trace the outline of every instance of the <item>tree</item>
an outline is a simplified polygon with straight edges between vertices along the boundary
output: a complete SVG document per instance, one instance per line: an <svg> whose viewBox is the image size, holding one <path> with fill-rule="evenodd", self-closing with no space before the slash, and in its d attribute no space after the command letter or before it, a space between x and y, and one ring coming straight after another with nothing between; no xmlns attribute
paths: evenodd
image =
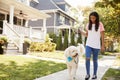
<svg viewBox="0 0 120 80"><path fill-rule="evenodd" d="M65 50L68 46L68 31L66 30L64 37L64 46L63 44Z"/></svg>
<svg viewBox="0 0 120 80"><path fill-rule="evenodd" d="M71 39L71 45L75 45L75 34L76 33L72 32Z"/></svg>
<svg viewBox="0 0 120 80"><path fill-rule="evenodd" d="M57 50L62 50L62 35L60 31L58 38L57 39Z"/></svg>
<svg viewBox="0 0 120 80"><path fill-rule="evenodd" d="M82 41L81 34L78 34L77 44L78 43L82 43Z"/></svg>
<svg viewBox="0 0 120 80"><path fill-rule="evenodd" d="M95 9L99 12L101 19L101 20L104 24L106 31L108 34L113 34L115 36L119 36L120 34L120 0L101 0L101 1L96 3L95 6L96 8Z"/></svg>

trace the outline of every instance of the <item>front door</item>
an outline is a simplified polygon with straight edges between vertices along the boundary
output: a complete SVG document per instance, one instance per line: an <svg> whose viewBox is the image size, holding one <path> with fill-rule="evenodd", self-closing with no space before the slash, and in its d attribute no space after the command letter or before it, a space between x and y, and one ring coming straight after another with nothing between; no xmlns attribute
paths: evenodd
<svg viewBox="0 0 120 80"><path fill-rule="evenodd" d="M1 13L0 14L0 34L2 34L3 30L3 20L5 20L5 15Z"/></svg>

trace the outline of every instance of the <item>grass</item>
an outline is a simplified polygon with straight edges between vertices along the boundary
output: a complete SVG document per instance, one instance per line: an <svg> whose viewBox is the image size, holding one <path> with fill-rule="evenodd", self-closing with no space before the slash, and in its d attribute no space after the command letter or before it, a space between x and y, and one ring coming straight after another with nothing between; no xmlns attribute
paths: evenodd
<svg viewBox="0 0 120 80"><path fill-rule="evenodd" d="M112 55L114 53L112 52L105 52L104 55Z"/></svg>
<svg viewBox="0 0 120 80"><path fill-rule="evenodd" d="M52 58L56 59L65 60L64 51L57 51L53 52L33 52L29 53L30 55L42 57L47 58ZM99 59L102 58L102 55L99 55L98 57ZM85 56L85 55L82 56L84 60Z"/></svg>
<svg viewBox="0 0 120 80"><path fill-rule="evenodd" d="M114 66L119 66L120 68L120 56L118 57L117 57L114 63Z"/></svg>
<svg viewBox="0 0 120 80"><path fill-rule="evenodd" d="M65 60L64 53L64 51L56 51L54 52L33 52L29 53L30 55L42 57L48 58L52 58L56 59Z"/></svg>
<svg viewBox="0 0 120 80"><path fill-rule="evenodd" d="M103 56L102 55L98 55L98 59L101 59ZM91 59L93 59L93 55L91 55ZM83 58L85 58L85 55L83 55Z"/></svg>
<svg viewBox="0 0 120 80"><path fill-rule="evenodd" d="M66 64L61 63L57 63L50 61L36 60L38 59L27 58L20 56L14 56L0 55L0 80L32 80L38 77L40 77L53 73L58 72L58 71L66 69Z"/></svg>
<svg viewBox="0 0 120 80"><path fill-rule="evenodd" d="M103 80L120 80L120 69L114 69L110 68L105 74L102 79ZM120 57L117 57L114 63L114 66L116 66L120 67Z"/></svg>
<svg viewBox="0 0 120 80"><path fill-rule="evenodd" d="M110 68L105 74L102 79L103 80L120 80L120 70Z"/></svg>

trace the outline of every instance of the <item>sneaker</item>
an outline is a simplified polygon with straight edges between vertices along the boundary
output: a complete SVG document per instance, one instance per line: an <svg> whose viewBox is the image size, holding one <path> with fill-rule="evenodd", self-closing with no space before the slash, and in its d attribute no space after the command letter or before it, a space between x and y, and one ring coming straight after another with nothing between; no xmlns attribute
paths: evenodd
<svg viewBox="0 0 120 80"><path fill-rule="evenodd" d="M97 79L97 76L95 75L93 75L92 79Z"/></svg>
<svg viewBox="0 0 120 80"><path fill-rule="evenodd" d="M91 75L86 75L85 80L89 80L90 76Z"/></svg>
<svg viewBox="0 0 120 80"><path fill-rule="evenodd" d="M73 77L73 80L76 80L76 77Z"/></svg>

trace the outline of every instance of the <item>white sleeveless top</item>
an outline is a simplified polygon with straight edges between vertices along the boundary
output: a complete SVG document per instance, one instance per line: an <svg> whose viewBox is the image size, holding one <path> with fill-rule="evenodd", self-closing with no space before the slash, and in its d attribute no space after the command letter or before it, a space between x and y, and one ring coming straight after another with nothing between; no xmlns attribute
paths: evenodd
<svg viewBox="0 0 120 80"><path fill-rule="evenodd" d="M88 32L88 38L87 36L86 46L92 47L93 48L100 49L101 47L101 40L100 42L101 33L99 32L105 31L103 24L100 22L99 27L97 32L95 29L95 24L92 24L92 29L90 30L88 29L88 25L87 23L86 29Z"/></svg>

